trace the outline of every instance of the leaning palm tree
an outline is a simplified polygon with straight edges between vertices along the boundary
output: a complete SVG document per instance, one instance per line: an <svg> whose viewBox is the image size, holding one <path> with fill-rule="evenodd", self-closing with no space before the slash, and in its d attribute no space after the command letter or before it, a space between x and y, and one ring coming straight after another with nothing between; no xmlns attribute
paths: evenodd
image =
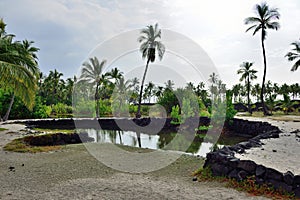
<svg viewBox="0 0 300 200"><path fill-rule="evenodd" d="M251 26L245 31L247 32L254 29L253 35L254 35L259 31L261 30L261 42L263 54L264 66L264 71L263 75L262 88L260 98L261 96L261 102L263 107L264 115L267 115L268 113L267 109L264 102L265 82L267 65L265 47L264 42L266 38L267 34L267 29L273 29L278 30L280 27L279 23L276 21L280 19L280 15L277 8L269 8L269 6L264 2L260 4L256 4L255 9L256 16L254 17L249 17L245 19L245 23L246 25L251 24Z"/></svg>
<svg viewBox="0 0 300 200"><path fill-rule="evenodd" d="M3 119L4 121L7 120L14 101L15 96L19 97L22 101L29 109L33 108L35 96L35 92L37 88L37 82L39 74L39 69L37 63L37 57L33 56L40 49L29 46L33 43L31 43L27 46L23 43L17 41L13 42L14 35L8 34L5 31L6 25L2 19L0 19L0 87L12 92L12 97L10 102L9 107Z"/></svg>
<svg viewBox="0 0 300 200"><path fill-rule="evenodd" d="M140 109L141 109L142 94L143 92L144 83L149 64L150 62L154 62L157 54L160 60L162 59L165 52L165 47L161 41L159 41L161 38L161 29L158 28L157 22L154 26L150 25L143 29L142 29L140 33L142 34L138 39L139 43L141 43L140 50L142 54L142 58L144 59L146 58L147 60L145 69L140 88L140 91L138 105L138 109L136 115L137 119L141 117Z"/></svg>
<svg viewBox="0 0 300 200"><path fill-rule="evenodd" d="M257 71L251 68L253 65L253 63L245 62L240 65L240 69L236 72L239 74L241 74L241 76L240 81L241 81L245 80L245 84L247 88L247 95L248 111L251 115L252 113L250 103L250 89L251 85L250 81L256 79L257 77L256 75Z"/></svg>
<svg viewBox="0 0 300 200"><path fill-rule="evenodd" d="M290 44L294 46L294 47L291 51L286 54L285 57L287 57L289 61L293 61L296 60L296 61L293 66L292 65L291 71L293 71L293 72L297 70L300 65L300 40L298 41L296 41Z"/></svg>
<svg viewBox="0 0 300 200"><path fill-rule="evenodd" d="M106 60L102 60L100 64L99 61L97 57L95 57L89 59L89 62L85 62L83 63L83 67L81 71L80 82L84 82L92 85L95 89L94 97L95 101L96 117L99 118L99 101L100 97L99 93L99 89L101 82L101 77L103 72L103 68L106 63Z"/></svg>

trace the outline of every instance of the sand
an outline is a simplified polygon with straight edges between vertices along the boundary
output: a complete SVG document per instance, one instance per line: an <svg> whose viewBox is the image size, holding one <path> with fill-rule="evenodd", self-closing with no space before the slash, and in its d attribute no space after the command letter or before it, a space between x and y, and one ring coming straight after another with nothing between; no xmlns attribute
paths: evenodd
<svg viewBox="0 0 300 200"><path fill-rule="evenodd" d="M267 199L263 197L254 197L247 194L224 186L224 184L216 182L202 182L192 181L191 173L196 169L203 165L203 159L198 158L186 155L181 156L177 161L162 169L153 172L136 174L117 171L104 165L89 154L84 145L80 144L76 145L67 145L61 150L54 152L30 154L26 154L2 151L2 147L13 138L22 137L19 130L25 127L13 124L4 126L0 124L1 127L9 128L9 131L0 131L0 199L107 199L211 199ZM10 171L10 167L15 168Z"/></svg>
<svg viewBox="0 0 300 200"><path fill-rule="evenodd" d="M270 167L279 171L283 173L290 171L297 175L300 175L300 158L299 154L300 150L300 116L286 116L282 117L269 117L265 118L243 117L238 118L246 119L252 121L264 121L278 127L284 133L281 133L279 138L275 138L262 140L264 144L262 147L256 148L251 148L250 150L246 150L246 153L242 154L236 154L236 158L237 157L243 160L252 160L258 164L261 164L267 167ZM290 133L294 131L298 132L299 129L299 133Z"/></svg>

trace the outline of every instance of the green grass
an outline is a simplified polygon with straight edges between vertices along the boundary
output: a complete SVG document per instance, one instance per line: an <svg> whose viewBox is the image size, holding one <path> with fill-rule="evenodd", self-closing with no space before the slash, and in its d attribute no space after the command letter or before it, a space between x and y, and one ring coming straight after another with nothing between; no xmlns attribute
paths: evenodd
<svg viewBox="0 0 300 200"><path fill-rule="evenodd" d="M194 172L194 176L197 176L198 181L216 181L221 183L225 183L226 187L233 188L239 191L243 191L255 196L263 196L274 199L285 199L287 200L296 199L293 194L278 190L272 189L274 188L269 187L265 184L261 185L255 183L255 177L251 176L246 179L242 181L237 181L237 180L219 176L213 176L210 168L200 168Z"/></svg>
<svg viewBox="0 0 300 200"><path fill-rule="evenodd" d="M0 131L4 131L9 129L1 128L0 127Z"/></svg>
<svg viewBox="0 0 300 200"><path fill-rule="evenodd" d="M20 139L16 139L5 145L3 149L6 151L9 151L21 153L31 153L46 152L53 151L61 149L62 146L56 145L58 146L31 146L25 143L23 138L18 138Z"/></svg>

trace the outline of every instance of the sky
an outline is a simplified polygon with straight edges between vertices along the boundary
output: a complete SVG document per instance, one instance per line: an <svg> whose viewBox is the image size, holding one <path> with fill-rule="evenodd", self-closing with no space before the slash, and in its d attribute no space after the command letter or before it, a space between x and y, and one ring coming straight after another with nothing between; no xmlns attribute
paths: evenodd
<svg viewBox="0 0 300 200"><path fill-rule="evenodd" d="M259 34L253 36L251 32L244 32L248 28L244 23L245 17L254 16L254 5L261 2L252 0L230 0L226 1L214 0L205 1L197 0L83 0L0 0L0 17L7 23L6 32L15 34L17 40L33 40L36 47L40 48L38 54L40 70L46 75L51 70L56 69L64 74L65 78L77 75L83 62L87 61L89 57L96 55L99 59L108 59L108 67L118 67L124 71L125 75L131 76L141 76L145 63L142 59L137 49L139 44L134 37L138 37L140 29L144 28L148 25L158 23L162 31L162 42L166 43L167 52L162 61L157 60L149 70L148 81L160 77L157 81L161 83L178 76L185 82L191 82L207 81L209 73L215 71L228 87L240 82L237 72L241 63L246 61L254 62L254 66L258 71L258 78L255 82L260 83L262 79L263 63L261 46ZM300 39L300 0L270 0L266 2L272 7L278 8L281 15L280 21L281 27L278 31L269 30L267 38L265 42L267 54L267 79L280 84L285 83L291 84L299 82L300 70L291 73L292 62L288 62L284 56L291 48L290 43ZM195 64L198 57L204 58L211 71L204 71L202 66ZM184 38L185 44L178 42L178 38ZM198 72L193 71L194 66L198 67ZM110 45L115 44L105 49L105 45ZM194 48L189 51L190 44ZM119 48L124 50L119 52Z"/></svg>

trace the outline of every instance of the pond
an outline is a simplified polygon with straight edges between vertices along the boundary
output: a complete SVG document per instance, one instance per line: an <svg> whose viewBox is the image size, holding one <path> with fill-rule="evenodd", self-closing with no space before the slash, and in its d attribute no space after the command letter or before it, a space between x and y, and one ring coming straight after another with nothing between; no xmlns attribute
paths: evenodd
<svg viewBox="0 0 300 200"><path fill-rule="evenodd" d="M133 131L108 130L92 129L79 129L80 132L87 132L89 136L93 138L94 142L101 143L110 143L123 145L135 147L152 149L157 150L157 149L166 150L179 151L183 152L197 156L206 157L206 154L210 152L213 148L218 147L222 147L225 145L233 145L238 143L244 141L248 140L250 138L241 137L230 135L222 136L216 140L210 139L209 135L204 141L204 135L195 136L195 134L183 134L171 132L161 132L154 135L142 133L137 133ZM215 145L213 141L218 141Z"/></svg>

